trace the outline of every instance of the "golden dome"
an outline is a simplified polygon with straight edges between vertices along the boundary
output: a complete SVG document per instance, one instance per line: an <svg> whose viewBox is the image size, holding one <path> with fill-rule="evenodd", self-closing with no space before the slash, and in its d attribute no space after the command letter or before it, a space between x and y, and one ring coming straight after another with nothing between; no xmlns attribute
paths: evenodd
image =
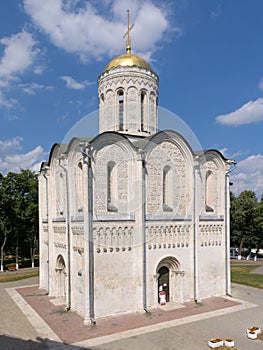
<svg viewBox="0 0 263 350"><path fill-rule="evenodd" d="M105 71L109 70L114 67L121 66L135 66L144 68L148 70L152 70L149 64L142 58L138 56L131 53L132 52L126 52L128 53L119 56L115 58L108 64L104 70Z"/></svg>

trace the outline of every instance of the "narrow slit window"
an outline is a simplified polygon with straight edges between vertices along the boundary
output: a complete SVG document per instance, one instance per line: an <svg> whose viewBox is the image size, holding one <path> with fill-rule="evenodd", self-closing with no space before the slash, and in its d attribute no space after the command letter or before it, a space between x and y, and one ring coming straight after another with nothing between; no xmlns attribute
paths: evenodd
<svg viewBox="0 0 263 350"><path fill-rule="evenodd" d="M162 190L163 199L162 197L163 203L163 210L169 212L173 211L172 206L172 172L170 167L169 166L165 166L163 170L163 192Z"/></svg>
<svg viewBox="0 0 263 350"><path fill-rule="evenodd" d="M206 190L205 197L206 202L205 204L206 212L212 212L214 211L213 206L213 175L212 171L208 170L206 174L206 187L205 192Z"/></svg>
<svg viewBox="0 0 263 350"><path fill-rule="evenodd" d="M122 90L118 92L118 104L119 120L119 130L122 131L124 130L124 94Z"/></svg>
<svg viewBox="0 0 263 350"><path fill-rule="evenodd" d="M146 100L146 96L145 92L142 92L141 95L141 102L140 100L141 104L141 131L144 131L145 129L145 121L146 105L145 107Z"/></svg>
<svg viewBox="0 0 263 350"><path fill-rule="evenodd" d="M83 184L82 177L83 169L82 164L83 163L79 162L77 167L76 168L76 193L75 197L76 201L76 214L78 214L83 211Z"/></svg>
<svg viewBox="0 0 263 350"><path fill-rule="evenodd" d="M107 165L107 210L113 212L117 212L118 210L116 206L114 204L116 198L117 190L117 175L116 170L117 172L116 165L114 162L109 162Z"/></svg>

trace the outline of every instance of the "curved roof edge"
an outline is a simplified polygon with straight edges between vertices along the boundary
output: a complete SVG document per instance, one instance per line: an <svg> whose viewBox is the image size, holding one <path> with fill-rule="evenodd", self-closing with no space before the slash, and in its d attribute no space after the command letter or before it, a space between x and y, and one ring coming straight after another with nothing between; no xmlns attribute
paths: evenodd
<svg viewBox="0 0 263 350"><path fill-rule="evenodd" d="M99 139L104 137L107 135L114 135L116 139L123 140L127 141L134 150L139 149L145 149L150 142L154 142L154 139L159 139L163 134L169 139L173 139L173 135L182 140L189 150L193 156L204 157L211 153L216 153L223 161L227 163L231 163L235 164L235 161L227 158L217 149L199 150L193 150L191 146L185 138L178 131L172 130L166 129L168 130L162 130L154 134L147 137L139 136L135 136L131 134L123 134L116 131L106 131L101 133L94 137L73 137L68 144L62 144L56 143L52 146L50 151L48 161L41 162L40 168L40 172L46 166L50 166L54 151L58 146L62 148L64 154L69 152L71 146L77 139L80 142L87 142L90 144L96 143Z"/></svg>
<svg viewBox="0 0 263 350"><path fill-rule="evenodd" d="M204 153L204 154L211 153L213 152L218 154L225 162L232 161L230 162L234 162L235 161L228 158L226 158L219 150L215 149L207 149L209 150L205 150Z"/></svg>
<svg viewBox="0 0 263 350"><path fill-rule="evenodd" d="M168 137L168 138L172 139L172 135L175 135L182 140L189 149L191 151L192 155L195 155L195 153L190 145L186 139L178 132L174 130L166 129L168 130L162 130L148 137L141 140L138 140L138 144L141 145L145 144L144 145L143 147L137 146L140 148L145 148L148 142L152 142L153 139L157 138L157 139L162 135L167 135Z"/></svg>

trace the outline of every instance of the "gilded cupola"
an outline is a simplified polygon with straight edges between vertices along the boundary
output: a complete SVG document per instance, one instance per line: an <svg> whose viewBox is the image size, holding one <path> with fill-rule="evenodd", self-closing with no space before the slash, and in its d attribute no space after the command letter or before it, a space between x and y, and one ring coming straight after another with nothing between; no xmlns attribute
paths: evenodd
<svg viewBox="0 0 263 350"><path fill-rule="evenodd" d="M130 33L134 25L130 26L129 10L128 13L128 29L124 36L127 37L126 48L126 53L115 58L108 64L98 79L99 110L100 116L100 132L111 131L115 131L132 135L147 136L151 135L157 132L158 108L157 109L158 93L158 75L154 73L151 67L143 58L131 53L131 42Z"/></svg>

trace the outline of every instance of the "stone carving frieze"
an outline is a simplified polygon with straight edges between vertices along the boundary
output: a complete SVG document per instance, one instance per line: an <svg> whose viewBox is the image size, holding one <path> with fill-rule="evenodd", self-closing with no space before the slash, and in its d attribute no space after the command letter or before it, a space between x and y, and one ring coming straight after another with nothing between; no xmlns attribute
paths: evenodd
<svg viewBox="0 0 263 350"><path fill-rule="evenodd" d="M124 226L119 225L114 226L98 226L93 228L93 238L94 248L97 253L102 253L123 252L132 250L133 240L133 236L134 232L133 226L123 225Z"/></svg>
<svg viewBox="0 0 263 350"><path fill-rule="evenodd" d="M73 235L84 235L84 227L82 226L73 226L71 227Z"/></svg>
<svg viewBox="0 0 263 350"><path fill-rule="evenodd" d="M123 86L129 87L127 86L133 85L138 87L142 87L143 86L144 88L148 87L152 90L157 91L157 89L156 82L151 80L153 79L147 77L141 78L136 77L127 79L129 78L117 77L119 78L110 79L105 85L100 86L99 93L100 95L106 88L116 89L120 87L120 86L125 87Z"/></svg>
<svg viewBox="0 0 263 350"><path fill-rule="evenodd" d="M66 232L66 226L54 226L53 229L54 233L63 234L67 233Z"/></svg>
<svg viewBox="0 0 263 350"><path fill-rule="evenodd" d="M169 225L154 225L146 227L146 241L149 249L160 249L181 248L187 248L190 243L190 237L191 225L179 225L171 224Z"/></svg>
<svg viewBox="0 0 263 350"><path fill-rule="evenodd" d="M54 246L57 248L64 249L65 250L67 246L65 246L67 245L59 242L54 242Z"/></svg>
<svg viewBox="0 0 263 350"><path fill-rule="evenodd" d="M78 252L79 254L83 254L84 252L84 248L82 247L77 246L73 246L73 250L74 252Z"/></svg>
<svg viewBox="0 0 263 350"><path fill-rule="evenodd" d="M212 246L221 246L223 238L223 225L221 224L202 224L204 225L199 225L199 235L200 243L201 247Z"/></svg>

